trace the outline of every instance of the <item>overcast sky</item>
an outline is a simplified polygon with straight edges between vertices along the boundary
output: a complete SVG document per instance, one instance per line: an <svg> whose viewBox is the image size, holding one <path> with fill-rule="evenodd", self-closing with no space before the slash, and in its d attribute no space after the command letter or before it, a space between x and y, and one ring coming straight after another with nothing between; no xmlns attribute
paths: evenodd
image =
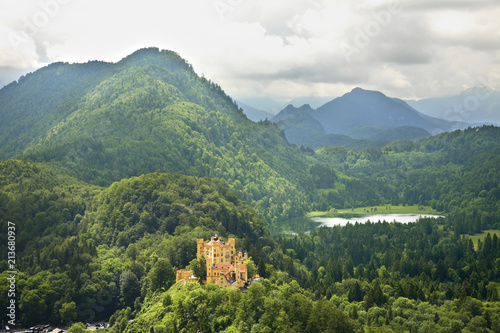
<svg viewBox="0 0 500 333"><path fill-rule="evenodd" d="M225 91L234 98L267 97L283 100L306 96L337 97L357 86L381 91L390 96L405 98L422 98L454 94L471 87L485 85L500 91L500 0L369 0L349 1L327 0L149 0L137 1L119 0L0 0L0 86L4 85L29 72L55 61L84 62L91 60L117 61L140 48L152 46L175 51L192 64L197 72L220 84Z"/></svg>

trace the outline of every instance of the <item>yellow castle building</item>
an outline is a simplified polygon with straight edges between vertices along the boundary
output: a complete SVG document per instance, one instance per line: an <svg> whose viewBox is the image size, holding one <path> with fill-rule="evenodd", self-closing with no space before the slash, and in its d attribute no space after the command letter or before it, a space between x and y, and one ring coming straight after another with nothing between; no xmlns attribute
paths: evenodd
<svg viewBox="0 0 500 333"><path fill-rule="evenodd" d="M197 259L203 254L206 259L206 265L207 277L204 283L215 283L222 287L243 288L248 280L246 265L244 263L248 258L248 253L236 252L235 247L235 239L230 237L226 243L216 235L211 237L210 241L206 242L202 239L197 239ZM177 270L177 282L182 280L187 281L199 281L198 277L193 276L193 271L184 269Z"/></svg>

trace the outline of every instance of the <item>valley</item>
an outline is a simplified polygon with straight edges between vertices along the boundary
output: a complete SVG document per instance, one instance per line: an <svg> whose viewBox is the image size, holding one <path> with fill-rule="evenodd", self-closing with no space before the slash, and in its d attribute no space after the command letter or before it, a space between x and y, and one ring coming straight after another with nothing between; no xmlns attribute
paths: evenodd
<svg viewBox="0 0 500 333"><path fill-rule="evenodd" d="M0 226L3 238L10 222L16 224L16 316L19 326L28 327L45 322L66 326L93 321L110 321L106 332L405 332L497 332L500 328L500 240L500 128L492 125L476 126L424 116L403 101L359 88L316 109L288 107L274 119L253 122L219 85L197 74L189 63L174 52L149 48L139 50L117 62L55 63L27 75L0 90ZM236 249L248 249L247 269L261 278L244 292L211 285L175 283L175 270L189 266L197 254L196 239L209 239L214 235L234 239ZM409 223L350 223L343 227L319 227L308 218L379 214L410 214L423 217ZM5 282L9 275L7 247L0 248L0 276ZM0 298L1 315L6 317L7 298ZM8 294L7 285L0 284L0 295Z"/></svg>

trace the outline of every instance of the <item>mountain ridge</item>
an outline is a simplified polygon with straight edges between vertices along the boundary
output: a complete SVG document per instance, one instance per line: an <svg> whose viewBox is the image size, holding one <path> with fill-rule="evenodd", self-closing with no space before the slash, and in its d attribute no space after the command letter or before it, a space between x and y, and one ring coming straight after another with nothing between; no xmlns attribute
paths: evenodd
<svg viewBox="0 0 500 333"><path fill-rule="evenodd" d="M122 179L153 172L182 173L191 176L224 178L234 187L242 199L254 203L262 216L290 216L301 215L306 206L303 191L297 181L307 169L307 158L289 144L276 126L269 122L255 123L249 120L238 106L217 84L197 75L189 64L174 52L149 48L137 51L114 64L103 63L73 64L58 63L35 72L16 84L16 89L8 88L1 91L0 105L6 105L5 100L26 100L28 106L21 112L23 122L14 122L13 116L20 110L13 105L0 110L0 117L5 120L0 125L1 131L12 126L9 137L3 136L0 142L0 159L15 157L31 162L47 163L60 172L94 185L105 186ZM50 88L46 94L31 94L45 81L45 86L64 85L65 81L79 76L87 67L91 68L82 89L76 92L69 88L53 101ZM37 113L41 105L45 111L41 115Z"/></svg>
<svg viewBox="0 0 500 333"><path fill-rule="evenodd" d="M448 120L452 120L465 121L476 125L489 124L500 124L500 92L485 86L479 86L467 89L454 95L422 99L418 100L407 100L406 102L423 113L430 116L439 117Z"/></svg>
<svg viewBox="0 0 500 333"><path fill-rule="evenodd" d="M432 134L437 134L444 131L449 131L459 128L465 128L468 124L457 122L450 122L425 115L410 106L404 100L388 97L381 92L367 90L357 87L340 97L334 99L316 109L305 106L297 108L291 105L287 106L271 120L278 124L287 134L287 139L294 143L301 142L301 144L318 146L311 142L308 144L307 140L297 136L307 136L306 132L296 131L290 131L291 121L283 122L288 118L302 112L307 112L322 125L325 135L344 135L354 139L359 139L382 142L401 139L416 140L428 137ZM292 125L300 128L300 123Z"/></svg>
<svg viewBox="0 0 500 333"><path fill-rule="evenodd" d="M341 97L337 98L326 104L316 110L315 117L324 120L337 119L340 114L349 114L348 119L339 119L343 122L332 124L326 120L325 128L327 132L341 132L346 126L348 127L353 124L359 124L359 119L368 120L374 124L392 126L390 127L409 126L420 127L431 133L437 134L435 130L453 130L462 124L454 123L449 123L443 120L427 116L414 109L402 100L388 97L384 94L378 91L365 90L361 88L355 88L350 92L345 94Z"/></svg>

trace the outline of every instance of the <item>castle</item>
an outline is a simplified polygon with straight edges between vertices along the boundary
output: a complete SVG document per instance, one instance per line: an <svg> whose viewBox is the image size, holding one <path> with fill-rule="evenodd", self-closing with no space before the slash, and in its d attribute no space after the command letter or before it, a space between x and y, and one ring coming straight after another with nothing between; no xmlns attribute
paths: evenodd
<svg viewBox="0 0 500 333"><path fill-rule="evenodd" d="M206 259L206 266L207 276L203 283L215 283L221 287L240 288L244 287L248 280L247 269L244 263L248 258L248 254L240 251L237 253L235 249L235 238L229 238L227 244L216 235L211 237L210 241L206 243L203 239L197 239L197 259L203 254ZM192 270L181 269L177 271L177 282L182 280L186 281L199 282L199 277L195 277Z"/></svg>

